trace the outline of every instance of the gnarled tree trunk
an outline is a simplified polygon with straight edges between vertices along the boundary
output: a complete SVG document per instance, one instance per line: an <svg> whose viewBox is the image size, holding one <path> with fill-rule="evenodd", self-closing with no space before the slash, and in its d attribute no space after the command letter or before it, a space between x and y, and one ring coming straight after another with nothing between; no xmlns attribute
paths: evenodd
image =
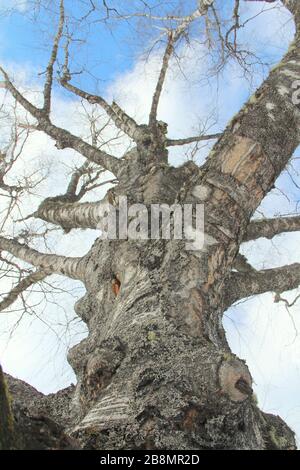
<svg viewBox="0 0 300 470"><path fill-rule="evenodd" d="M283 60L229 125L216 144L206 162L200 169L193 162L176 169L167 162L167 140L161 124L156 121L155 103L161 91L156 93L149 126L137 126L124 118L138 146L121 161L108 159L99 151L83 145L69 134L64 136L42 113L28 109L39 121L40 128L65 146L78 149L87 157L113 171L119 182L106 198L117 207L120 196L126 195L130 203L157 204L205 204L205 242L202 250L187 250L183 240L97 240L84 259L46 258L24 248L22 252L15 242L11 246L0 240L3 247L44 270L66 274L84 281L87 293L76 305L76 312L89 327L89 336L69 352L69 360L79 380L71 403L72 421L67 430L84 448L113 449L291 449L296 447L293 433L280 418L260 412L253 397L251 374L244 362L230 352L222 324L222 315L231 303L243 297L271 289L270 282L281 290L300 284L300 268L296 265L288 287L282 280L282 271L262 272L231 273L241 244L250 237L257 238L257 231L267 228L250 225L251 217L263 198L268 193L299 143L300 111L292 102L293 82L300 78L300 37L297 31L294 43ZM94 204L90 206L51 200L41 206L36 216L67 227L96 227L98 222ZM297 25L300 17L298 2L286 1L286 5L293 12ZM6 87L25 106L18 94L6 75ZM77 94L84 95L64 79L63 84ZM296 222L288 223L281 230L294 230ZM112 115L116 108L108 109Z"/></svg>
<svg viewBox="0 0 300 470"><path fill-rule="evenodd" d="M77 303L76 311L89 326L90 335L70 351L69 360L76 373L78 381L71 408L75 414L76 425L69 430L86 448L107 449L264 449L273 448L290 449L295 447L293 434L279 417L264 414L258 408L252 394L251 376L245 363L231 353L226 341L222 325L222 308L216 298L222 298L222 288L214 291L207 286L207 265L201 264L201 257L186 252L182 244L174 242L112 243L97 241L89 254L87 285L87 295ZM118 273L121 284L117 297L111 289L111 272Z"/></svg>

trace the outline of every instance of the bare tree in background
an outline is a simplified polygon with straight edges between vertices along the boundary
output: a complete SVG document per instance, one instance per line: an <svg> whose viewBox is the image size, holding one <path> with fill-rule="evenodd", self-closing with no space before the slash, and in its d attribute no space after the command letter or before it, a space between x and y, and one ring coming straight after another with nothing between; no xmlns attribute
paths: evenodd
<svg viewBox="0 0 300 470"><path fill-rule="evenodd" d="M125 2L91 2L83 22L98 8L102 20L140 21L157 26L166 45L147 123L139 123L115 102L110 103L97 93L91 93L77 86L70 56L72 41L64 4L61 0L58 25L45 75L42 106L37 106L16 87L12 77L1 66L2 86L31 117L30 124L16 123L12 141L18 138L17 150L28 132L43 132L54 140L58 149L73 149L85 158L85 163L74 171L66 185L65 193L44 200L30 217L61 228L66 232L76 228L97 230L100 222L99 209L106 201L117 208L120 197L126 195L130 204L205 204L205 247L199 251L186 251L184 240L97 240L85 256L73 258L40 252L30 247L33 234L22 244L17 237L0 236L0 247L4 263L20 273L20 280L0 303L0 309L4 310L29 287L55 273L82 281L87 293L76 305L76 312L88 326L89 336L69 351L68 359L77 375L77 386L47 399L31 391L35 407L50 413L49 417L59 423L60 430L75 438L81 447L92 449L295 449L294 434L280 418L260 411L253 398L251 375L245 363L229 351L221 319L226 309L235 302L253 295L273 291L279 295L300 285L300 264L255 271L239 253L242 242L300 230L300 216L272 219L252 220L253 214L285 168L299 143L300 111L292 99L300 72L300 6L297 0L284 0L279 3L293 14L296 30L295 38L286 55L222 133L174 139L168 138L166 124L158 120L158 108L170 61L195 25L202 31L208 50L216 39L220 50L214 72L218 71L233 57L246 71L253 55L239 46L238 32L241 27L239 9L244 0L235 0L230 27L222 17L221 1L198 0L196 8L188 13L180 7L170 13L163 6L161 15L154 14L150 7L126 13ZM134 145L121 159L107 152L99 142L102 130L94 131L90 142L56 125L51 114L53 85L57 66L59 85L85 102L103 109L117 130L127 136ZM168 147L216 139L217 141L201 167L190 161L176 169L168 163ZM10 204L17 204L19 192L31 188L29 181L25 188L9 186L4 177L15 158L2 150L0 165L0 190L10 198ZM80 202L82 196L101 183L101 175L105 170L111 173L111 187L102 201ZM27 443L19 444L12 438L8 446L32 446L29 435ZM73 444L66 437L58 444L65 448ZM33 269L25 273L22 262L32 265ZM51 427L49 441L45 440L43 448L51 447ZM19 384L20 389L28 390L29 385ZM21 393L15 393L16 404ZM19 387L13 381L12 390ZM91 118L91 129L96 120Z"/></svg>

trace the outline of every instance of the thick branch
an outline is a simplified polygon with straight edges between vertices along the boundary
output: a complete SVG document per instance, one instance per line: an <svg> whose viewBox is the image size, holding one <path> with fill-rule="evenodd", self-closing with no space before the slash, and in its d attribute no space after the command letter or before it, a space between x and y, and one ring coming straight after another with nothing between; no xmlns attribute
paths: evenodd
<svg viewBox="0 0 300 470"><path fill-rule="evenodd" d="M50 223L61 226L66 232L74 228L79 228L86 229L84 228L96 229L100 219L100 214L101 202L71 203L59 201L59 196L56 198L49 198L44 201L33 215L33 217L38 218Z"/></svg>
<svg viewBox="0 0 300 470"><path fill-rule="evenodd" d="M70 197L74 197L76 194L80 178L89 171L89 162L85 162L81 167L76 170L75 170L70 179L70 181L67 188L66 194L72 196Z"/></svg>
<svg viewBox="0 0 300 470"><path fill-rule="evenodd" d="M252 221L249 225L243 241L245 242L248 241L255 240L262 237L269 239L271 239L275 236L284 232L289 232L300 231L300 216L291 216L287 217L281 217L268 219L256 220Z"/></svg>
<svg viewBox="0 0 300 470"><path fill-rule="evenodd" d="M173 31L169 32L168 42L164 54L163 58L160 72L153 97L152 102L149 118L149 125L154 126L156 122L157 118L157 112L160 98L165 79L169 64L170 59L173 53L175 44L193 21L207 13L208 8L213 4L214 0L198 0L198 8L190 15L184 18L183 20Z"/></svg>
<svg viewBox="0 0 300 470"><path fill-rule="evenodd" d="M115 114L119 121L121 121L123 126L123 130L120 126L121 131L122 130L129 136L134 140L136 141L137 136L139 136L140 132L140 128L134 119L127 114L115 101L113 101L111 107L111 108ZM114 121L116 125L118 127L117 121L116 117Z"/></svg>
<svg viewBox="0 0 300 470"><path fill-rule="evenodd" d="M40 218L45 221L62 227L65 232L69 232L72 228L87 228L96 229L100 219L100 210L102 206L102 201L91 203L87 202L82 204L78 203L85 194L92 189L98 188L108 184L116 183L118 181L114 179L99 182L99 175L105 171L100 169L93 175L89 162L86 162L72 174L67 189L65 193L57 196L47 198L43 201L35 212L26 217L27 220L30 217ZM86 173L88 176L88 180L82 184L80 189L78 190L79 179Z"/></svg>
<svg viewBox="0 0 300 470"><path fill-rule="evenodd" d="M57 274L61 274L74 279L84 280L85 276L85 269L81 258L72 258L61 256L41 253L34 249L29 248L28 246L11 239L7 239L3 237L0 237L0 250L6 251L25 262L37 267L46 272L52 272Z"/></svg>
<svg viewBox="0 0 300 470"><path fill-rule="evenodd" d="M280 293L297 288L300 284L300 263L296 263L291 265L287 265L282 267L258 271L250 271L246 273L231 273L230 277L228 278L224 289L225 295L225 303L227 308L235 302L248 297L261 294L268 292L273 292Z"/></svg>
<svg viewBox="0 0 300 470"><path fill-rule="evenodd" d="M0 312L5 310L13 304L22 293L30 287L38 282L42 281L51 273L38 270L35 272L28 275L27 277L23 279L13 288L11 290L0 303Z"/></svg>
<svg viewBox="0 0 300 470"><path fill-rule="evenodd" d="M214 2L214 0L198 0L198 8L190 15L186 16L183 20L177 27L174 31L174 39L177 40L181 35L188 27L192 22L199 18L207 13L208 9Z"/></svg>
<svg viewBox="0 0 300 470"><path fill-rule="evenodd" d="M99 182L100 175L106 171L103 169L99 168L96 170L92 168L89 161L87 161L79 168L74 171L71 176L67 189L65 193L54 197L47 198L41 205L45 207L45 201L58 202L65 202L72 203L79 202L86 193L93 189L95 189L105 185L118 182L116 179L107 180ZM79 188L79 183L82 176L87 176L86 181L82 182L80 189Z"/></svg>
<svg viewBox="0 0 300 470"><path fill-rule="evenodd" d="M74 94L86 100L91 104L98 104L105 110L107 114L113 121L116 126L117 127L124 132L134 140L138 131L138 126L136 122L130 117L115 103L109 105L105 99L98 95L91 94L76 87L63 78L60 82L63 87Z"/></svg>

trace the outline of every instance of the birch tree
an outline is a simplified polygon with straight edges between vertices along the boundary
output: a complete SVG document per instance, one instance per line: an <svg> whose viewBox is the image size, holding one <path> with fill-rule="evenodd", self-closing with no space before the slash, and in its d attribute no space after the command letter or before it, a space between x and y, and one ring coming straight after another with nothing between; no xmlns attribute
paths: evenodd
<svg viewBox="0 0 300 470"><path fill-rule="evenodd" d="M180 14L163 12L157 17L148 9L127 12L122 2L119 7L108 2L91 2L91 11L100 8L105 20L131 21L134 17L158 26L165 48L147 122L141 123L114 102L109 102L97 93L79 87L70 57L72 38L68 33L68 21L63 0L59 6L59 20L44 78L42 106L37 106L18 89L9 73L1 65L2 87L31 117L30 129L45 134L53 139L58 149L73 149L86 159L84 166L75 172L67 183L65 193L44 200L30 216L68 231L78 228L99 230L103 217L101 210L107 203L116 208L124 195L130 204L177 204L181 207L187 204L205 204L204 246L198 250L186 250L185 240L131 240L127 238L112 240L99 237L84 257L72 258L40 252L12 237L0 236L0 251L33 266L33 271L20 281L0 304L2 311L27 288L54 273L82 281L87 293L76 303L76 313L88 326L89 336L69 351L68 359L77 376L77 383L65 412L72 417L67 424L63 416L56 418L64 424L66 432L84 448L93 449L295 449L294 434L280 418L260 411L254 399L251 373L245 363L230 351L222 323L224 312L236 301L267 292L283 293L300 285L300 264L296 264L258 271L249 266L239 251L243 243L263 237L270 239L281 233L300 230L299 215L258 220L252 218L256 210L286 167L299 143L300 112L295 95L300 78L300 6L297 0L282 0L281 5L292 14L295 26L295 37L286 54L253 95L222 132L174 139L168 137L167 124L159 120L159 105L171 59L175 56L183 38L196 26L207 31L209 41L209 26L214 17L214 30L210 33L218 36L221 53L219 68L232 56L245 68L250 52L239 49L237 37L239 28L239 7L248 0L235 0L231 24L224 35L220 1L198 0L194 8ZM133 147L120 159L57 124L52 119L52 94L54 80L72 96L103 109L115 127L130 139ZM111 173L114 186L108 190L103 200L94 202L80 202L87 188L80 185L80 178L90 165ZM203 165L191 161L179 167L170 166L168 159L169 147L204 141L215 142ZM0 184L5 191L10 190L0 177ZM274 0L257 0L264 4Z"/></svg>

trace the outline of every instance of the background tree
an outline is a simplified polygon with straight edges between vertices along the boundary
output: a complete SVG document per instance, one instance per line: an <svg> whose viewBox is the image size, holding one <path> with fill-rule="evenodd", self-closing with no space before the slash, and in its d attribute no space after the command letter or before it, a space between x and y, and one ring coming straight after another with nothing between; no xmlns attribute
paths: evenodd
<svg viewBox="0 0 300 470"><path fill-rule="evenodd" d="M15 118L12 142L3 152L0 182L9 199L8 214L23 186L19 183L15 188L5 180L28 132L41 132L54 139L57 150L72 149L85 158L82 165L74 170L66 184L64 193L44 199L36 210L22 219L42 220L46 224L40 235L45 238L50 224L67 232L77 228L98 230L99 208L106 201L117 206L120 196L126 195L130 203L205 204L205 247L200 251L186 251L184 241L150 240L97 240L85 256L75 258L39 251L30 247L36 232L26 232L26 243L20 243L20 236L0 236L0 250L5 253L4 263L19 273L20 280L0 303L4 310L29 287L53 274L57 274L81 281L86 289L85 295L76 305L76 312L88 326L89 336L70 351L68 358L78 379L75 391L69 390L72 399L62 402L71 409L71 421L65 408L56 418L85 448L125 449L293 449L295 445L293 433L280 418L261 412L253 398L252 379L246 364L230 352L222 323L223 314L231 304L252 295L275 291L279 302L281 293L297 287L300 282L300 264L256 271L240 253L241 243L263 237L273 238L278 233L300 230L299 216L274 219L252 220L252 216L288 163L299 143L299 108L293 99L299 78L300 42L299 35L300 12L298 1L288 0L280 2L293 16L296 29L294 41L279 65L273 70L251 98L221 133L208 133L187 138L169 138L166 124L158 119L158 110L162 91L171 60L180 57L183 42L195 37L206 47L211 60L210 76L221 72L229 60L235 60L246 75L260 62L258 57L239 43L241 1L236 0L230 12L215 0L200 0L192 6L166 2L158 14L150 3L132 2L129 12L127 3L90 2L84 15L80 16L60 0L58 25L44 76L42 100L30 97L17 86L9 73L1 66L2 85L17 107L26 111L26 121ZM166 43L147 123L141 123L125 112L116 101L109 102L95 90L89 91L77 84L78 69L72 56L78 28L93 22L94 16L103 23L126 21L139 31L143 26L149 44ZM52 96L57 81L63 89L97 109L102 109L116 129L115 138L124 133L132 147L119 159L99 141L106 128L94 114L89 114L90 133L87 139L58 125L53 119ZM178 168L168 164L168 148L211 140L217 140L202 166L190 161ZM112 184L102 201L80 202L87 192L105 182ZM104 170L112 175L107 181L99 180ZM25 271L23 263L33 266L37 271ZM35 183L26 183L27 193ZM117 280L118 288L111 288Z"/></svg>

